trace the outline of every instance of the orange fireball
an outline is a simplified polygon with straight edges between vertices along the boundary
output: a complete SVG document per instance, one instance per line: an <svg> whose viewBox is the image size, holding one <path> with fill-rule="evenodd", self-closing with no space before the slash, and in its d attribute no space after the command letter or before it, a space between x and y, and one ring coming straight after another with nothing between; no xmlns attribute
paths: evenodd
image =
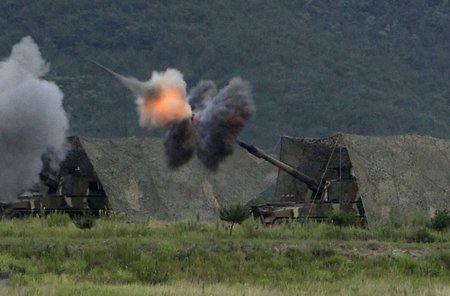
<svg viewBox="0 0 450 296"><path fill-rule="evenodd" d="M191 109L185 97L182 89L172 88L163 86L157 97L153 98L148 98L143 101L143 107L141 112L148 116L151 125L166 126L189 118L193 115Z"/></svg>

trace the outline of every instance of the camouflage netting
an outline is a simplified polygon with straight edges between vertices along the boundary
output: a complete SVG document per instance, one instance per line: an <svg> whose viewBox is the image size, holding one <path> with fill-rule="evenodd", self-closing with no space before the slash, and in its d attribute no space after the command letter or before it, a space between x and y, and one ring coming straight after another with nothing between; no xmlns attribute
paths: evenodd
<svg viewBox="0 0 450 296"><path fill-rule="evenodd" d="M277 170L272 166L251 156L246 152L238 148L232 156L220 165L218 172L214 174L204 168L196 158L180 169L172 171L168 169L164 157L162 140L146 138L99 139L79 138L81 144L88 156L99 178L108 197L111 208L116 211L123 212L131 219L189 219L197 217L204 219L217 219L217 209L221 205L244 203L251 199L275 182Z"/></svg>
<svg viewBox="0 0 450 296"><path fill-rule="evenodd" d="M344 134L324 139L306 139L283 137L281 143L281 160L295 167L314 178L319 180L325 170L326 164L330 160L328 168L324 178L336 179L339 174L339 166L345 172L356 177L360 196L361 196L369 223L379 221L392 215L402 217L419 212L430 217L436 209L450 208L450 141L425 136L409 135L382 137L373 137ZM305 186L282 171L277 180L276 198L281 200L291 198L299 198L305 192ZM330 159L332 150L334 155Z"/></svg>

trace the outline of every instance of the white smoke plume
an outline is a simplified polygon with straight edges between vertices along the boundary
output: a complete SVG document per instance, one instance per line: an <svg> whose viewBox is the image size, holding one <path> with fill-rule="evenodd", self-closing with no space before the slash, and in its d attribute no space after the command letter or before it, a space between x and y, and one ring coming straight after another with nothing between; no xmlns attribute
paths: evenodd
<svg viewBox="0 0 450 296"><path fill-rule="evenodd" d="M19 43L13 46L11 55L0 63L0 201L12 201L22 192L30 188L39 181L39 174L42 168L42 157L44 153L51 152L53 161L52 167L57 170L57 165L64 159L66 150L65 137L68 126L68 121L62 105L63 94L55 83L41 79L49 70L49 66L43 59L38 47L31 37L24 37Z"/></svg>

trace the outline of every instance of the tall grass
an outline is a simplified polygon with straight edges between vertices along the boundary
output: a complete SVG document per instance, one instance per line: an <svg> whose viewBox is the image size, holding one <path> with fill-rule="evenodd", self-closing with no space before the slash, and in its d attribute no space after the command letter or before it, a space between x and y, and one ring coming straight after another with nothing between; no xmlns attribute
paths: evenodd
<svg viewBox="0 0 450 296"><path fill-rule="evenodd" d="M101 284L83 281L75 281L63 275L48 275L37 281L33 281L26 285L18 285L0 286L0 295L16 296L23 295L56 296L67 295L123 296L122 295L182 296L228 296L232 295L247 296L275 296L290 295L307 296L311 295L320 296L364 296L381 295L404 296L445 296L450 295L450 289L447 285L425 278L406 278L402 277L371 279L370 280L357 276L337 282L329 282L305 281L300 285L293 285L281 287L275 286L261 286L249 284L227 284L221 283L207 284L184 281L175 282L169 285L149 285L137 283L120 285L114 284Z"/></svg>
<svg viewBox="0 0 450 296"><path fill-rule="evenodd" d="M143 285L177 286L180 282L187 286L188 291L198 291L199 286L224 285L234 291L235 287L250 285L248 294L262 292L251 288L257 286L281 292L290 289L316 289L324 295L331 295L333 291L343 296L342 282L366 280L369 287L371 281L380 280L386 285L394 284L390 279L401 277L403 282L423 278L437 285L447 285L450 274L450 231L437 231L425 229L423 223L397 225L390 222L369 229L353 227L340 227L324 223L303 223L291 222L271 227L265 227L250 219L238 226L230 237L226 223L206 223L196 220L191 221L167 222L149 221L137 223L130 223L120 218L101 217L91 229L79 229L72 223L56 216L44 218L32 217L19 220L0 221L0 276L9 280L8 289L13 293L32 290L39 295L43 294L46 286L59 285L59 281L65 281L76 291L76 281L94 291L96 285L103 285L104 289L115 290L110 284L133 285L139 291L147 289ZM432 237L432 241L422 241L421 236ZM363 290L355 289L354 295Z"/></svg>

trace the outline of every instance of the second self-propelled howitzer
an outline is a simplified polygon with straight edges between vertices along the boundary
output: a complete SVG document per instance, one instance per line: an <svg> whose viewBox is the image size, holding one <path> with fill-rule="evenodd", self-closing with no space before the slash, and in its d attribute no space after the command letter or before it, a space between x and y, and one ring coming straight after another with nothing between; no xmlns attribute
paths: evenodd
<svg viewBox="0 0 450 296"><path fill-rule="evenodd" d="M326 178L326 169L322 174L321 180L316 180L308 175L289 165L268 155L261 149L252 145L239 141L238 143L242 148L246 149L249 153L270 163L302 183L306 185L301 193L297 192L290 192L288 188L277 188L277 191L290 193L282 197L275 197L273 202L252 206L251 211L254 217L260 219L263 224L272 224L276 222L290 219L319 220L319 221L328 220L332 214L338 212L355 218L355 223L359 223L364 220L364 211L361 200L358 195L357 184L355 178L351 176L344 178L341 177L337 179ZM293 197L296 200L290 200L289 197Z"/></svg>

